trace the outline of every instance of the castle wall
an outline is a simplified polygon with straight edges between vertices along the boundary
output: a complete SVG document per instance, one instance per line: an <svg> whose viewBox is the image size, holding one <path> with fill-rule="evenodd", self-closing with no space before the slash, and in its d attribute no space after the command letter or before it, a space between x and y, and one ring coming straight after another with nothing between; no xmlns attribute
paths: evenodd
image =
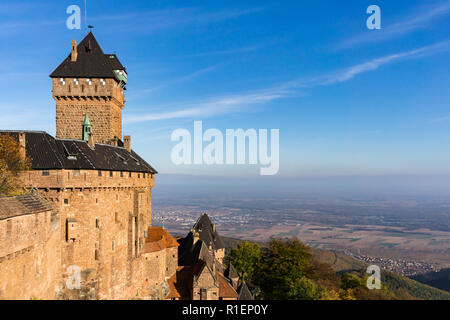
<svg viewBox="0 0 450 320"><path fill-rule="evenodd" d="M51 170L48 176L43 176L42 171L36 170L25 173L25 182L42 191L60 213L61 219L61 228L60 237L62 250L61 272L64 280L70 277L71 266L76 266L86 273L86 280L91 289L95 286L94 294L90 289L88 298L109 299L126 299L144 296L148 293L146 285L149 271L154 274L154 270L147 270L141 252L145 237L145 231L151 223L151 189L154 184L154 175L133 172L131 178L128 172L114 172L102 171L100 176L98 170ZM59 294L60 298L73 298L73 292L67 292L67 288L63 288ZM86 296L87 289L79 292ZM95 274L94 279L88 274Z"/></svg>
<svg viewBox="0 0 450 320"><path fill-rule="evenodd" d="M60 284L61 280L60 275L61 254L60 245L60 227L58 215L52 215L51 210L41 213L16 216L11 218L0 220L0 299L54 299L56 289Z"/></svg>

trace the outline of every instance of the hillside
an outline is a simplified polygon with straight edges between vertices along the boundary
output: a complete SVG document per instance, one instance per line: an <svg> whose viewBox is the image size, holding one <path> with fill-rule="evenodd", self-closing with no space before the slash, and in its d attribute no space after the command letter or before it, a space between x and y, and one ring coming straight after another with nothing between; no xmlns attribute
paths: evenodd
<svg viewBox="0 0 450 320"><path fill-rule="evenodd" d="M411 278L422 283L438 288L443 290L450 291L450 268L445 268L447 269L443 269L438 272L432 272L420 275L417 275Z"/></svg>
<svg viewBox="0 0 450 320"><path fill-rule="evenodd" d="M387 287L399 297L406 299L411 298L415 299L434 300L450 300L450 293L439 289L419 282L389 271L382 270L382 281ZM341 273L354 271L360 273L364 272L368 265L365 263L354 258L341 253L317 249L313 249L314 254L320 261L331 264L334 269L337 273Z"/></svg>
<svg viewBox="0 0 450 320"><path fill-rule="evenodd" d="M382 282L393 295L398 299L443 300L450 300L450 293L430 286L389 271L382 270ZM318 249L312 249L312 251L317 260L323 263L329 264L338 274L350 273L350 272L364 275L366 269L368 265L361 261L341 253ZM226 247L227 252L236 247L242 240L232 238L222 237ZM260 242L261 247L265 245Z"/></svg>

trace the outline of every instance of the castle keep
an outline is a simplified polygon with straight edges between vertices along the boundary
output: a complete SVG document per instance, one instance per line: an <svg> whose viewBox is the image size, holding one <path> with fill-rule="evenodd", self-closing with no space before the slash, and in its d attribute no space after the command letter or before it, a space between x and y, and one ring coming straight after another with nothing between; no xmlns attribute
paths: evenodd
<svg viewBox="0 0 450 320"><path fill-rule="evenodd" d="M82 131L80 125L88 113L93 129L92 134L94 141L101 143L116 144L118 140L122 139L122 111L124 107L124 93L126 89L127 77L126 71L115 54L104 54L93 34L89 33L79 45L73 40L71 44L71 54L51 73L53 91L52 95L56 102L56 138L65 139L80 139ZM82 133L87 139L86 131Z"/></svg>
<svg viewBox="0 0 450 320"><path fill-rule="evenodd" d="M52 73L52 95L56 102L56 138L43 131L0 131L15 138L20 146L22 156L30 158L32 170L24 172L21 178L24 187L33 190L28 195L0 199L0 299L237 299L246 288L235 272L226 278L222 265L225 247L214 226L206 215L202 216L185 239L175 240L167 229L151 226L151 193L157 171L131 148L131 136L122 136L122 113L128 73L115 54L104 54L93 34L89 33L78 45L74 39L71 43L70 54Z"/></svg>

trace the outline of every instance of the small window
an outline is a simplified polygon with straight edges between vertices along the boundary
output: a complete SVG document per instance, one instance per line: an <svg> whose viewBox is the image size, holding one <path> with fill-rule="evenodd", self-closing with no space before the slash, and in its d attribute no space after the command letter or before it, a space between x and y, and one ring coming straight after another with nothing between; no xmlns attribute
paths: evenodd
<svg viewBox="0 0 450 320"><path fill-rule="evenodd" d="M67 204L65 205L69 204L69 199L64 199L64 204Z"/></svg>
<svg viewBox="0 0 450 320"><path fill-rule="evenodd" d="M80 177L80 170L74 170L73 172L73 176L76 177Z"/></svg>
<svg viewBox="0 0 450 320"><path fill-rule="evenodd" d="M98 170L98 176L101 177L102 175L102 171L100 170Z"/></svg>
<svg viewBox="0 0 450 320"><path fill-rule="evenodd" d="M140 173L138 173L138 179L140 179Z"/></svg>
<svg viewBox="0 0 450 320"><path fill-rule="evenodd" d="M97 218L95 221L96 228L99 228L99 221Z"/></svg>
<svg viewBox="0 0 450 320"><path fill-rule="evenodd" d="M110 171L110 172L109 176L112 177L113 177L113 171Z"/></svg>
<svg viewBox="0 0 450 320"><path fill-rule="evenodd" d="M42 172L42 176L49 176L50 175L50 171L48 170L43 170Z"/></svg>
<svg viewBox="0 0 450 320"><path fill-rule="evenodd" d="M95 252L94 256L95 260L99 260L99 257L98 250L95 250Z"/></svg>
<svg viewBox="0 0 450 320"><path fill-rule="evenodd" d="M123 171L120 172L120 177L123 178Z"/></svg>
<svg viewBox="0 0 450 320"><path fill-rule="evenodd" d="M129 172L129 178L132 178L132 172Z"/></svg>
<svg viewBox="0 0 450 320"><path fill-rule="evenodd" d="M12 221L13 220L9 219L7 221L7 237L11 236L12 228Z"/></svg>
<svg viewBox="0 0 450 320"><path fill-rule="evenodd" d="M118 223L119 221L119 216L118 212L115 212L115 223Z"/></svg>
<svg viewBox="0 0 450 320"><path fill-rule="evenodd" d="M112 251L114 251L115 245L114 241L112 241Z"/></svg>

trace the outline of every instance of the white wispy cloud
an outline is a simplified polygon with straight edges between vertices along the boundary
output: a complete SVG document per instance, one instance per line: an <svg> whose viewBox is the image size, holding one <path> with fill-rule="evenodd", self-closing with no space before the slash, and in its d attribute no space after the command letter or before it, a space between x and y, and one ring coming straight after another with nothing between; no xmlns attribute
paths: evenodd
<svg viewBox="0 0 450 320"><path fill-rule="evenodd" d="M141 97L149 93L168 87L172 85L185 82L196 78L200 76L213 71L217 69L220 65L220 64L200 69L188 74L166 81L166 82L156 86L149 88L137 90L134 90L131 94L131 99L138 97Z"/></svg>
<svg viewBox="0 0 450 320"><path fill-rule="evenodd" d="M360 35L345 40L337 45L337 49L343 49L364 43L388 41L393 39L415 31L416 30L427 28L435 22L445 17L450 14L450 0L445 0L433 4L418 8L415 13L404 19L395 23L385 26L383 18L382 19L382 29L374 31L366 32Z"/></svg>
<svg viewBox="0 0 450 320"><path fill-rule="evenodd" d="M234 54L250 52L256 51L261 49L263 46L259 45L260 46L256 45L252 46L248 46L240 48L229 49L223 50L218 50L199 53L188 55L183 56L183 58L190 57L200 57L218 55L223 55Z"/></svg>
<svg viewBox="0 0 450 320"><path fill-rule="evenodd" d="M335 83L344 82L352 79L356 76L360 74L376 70L382 66L388 64L401 60L409 58L418 58L450 50L450 40L446 40L432 45L420 47L420 48L395 54L385 56L378 58L340 70L316 77L307 79L298 79L284 84L284 86L293 88L296 87L303 87L303 88L334 84Z"/></svg>
<svg viewBox="0 0 450 320"><path fill-rule="evenodd" d="M442 116L444 117L435 118L430 120L429 122L432 123L437 123L450 121L450 116Z"/></svg>
<svg viewBox="0 0 450 320"><path fill-rule="evenodd" d="M385 56L343 69L315 77L297 79L257 91L240 94L229 95L212 98L202 101L184 103L181 109L166 112L134 115L128 116L124 119L125 123L133 123L150 121L200 117L202 118L216 116L236 112L240 112L253 105L263 104L275 100L290 97L299 93L299 89L309 89L320 86L325 86L348 81L363 73L374 71L385 65L406 59L415 59L450 50L450 39L442 42L412 50ZM166 109L172 109L175 107L180 107L180 103L163 106Z"/></svg>
<svg viewBox="0 0 450 320"><path fill-rule="evenodd" d="M115 32L145 31L148 32L162 30L166 29L185 28L190 25L204 25L233 19L261 11L263 8L237 9L231 9L219 11L211 11L207 12L194 8L179 8L177 9L171 9L149 10L137 12L127 12L120 14L93 15L88 16L88 23L93 24L103 22L114 21L127 23L127 28L123 28L123 24L117 24L107 27ZM44 19L33 19L29 17L21 21L16 19L12 22L4 18L0 24L0 31L13 30L19 31L30 27L35 28L58 25L65 25L66 19L47 17ZM17 6L11 6L10 11ZM36 18L40 17L37 14Z"/></svg>
<svg viewBox="0 0 450 320"><path fill-rule="evenodd" d="M155 10L140 12L134 12L115 15L94 16L89 20L94 22L99 21L120 21L131 20L134 22L125 28L119 27L115 28L120 32L141 31L150 32L160 30L178 28L185 28L189 25L205 25L233 19L243 16L259 12L263 8L237 9L230 9L219 11L202 11L196 8L180 8L178 9L169 9Z"/></svg>

